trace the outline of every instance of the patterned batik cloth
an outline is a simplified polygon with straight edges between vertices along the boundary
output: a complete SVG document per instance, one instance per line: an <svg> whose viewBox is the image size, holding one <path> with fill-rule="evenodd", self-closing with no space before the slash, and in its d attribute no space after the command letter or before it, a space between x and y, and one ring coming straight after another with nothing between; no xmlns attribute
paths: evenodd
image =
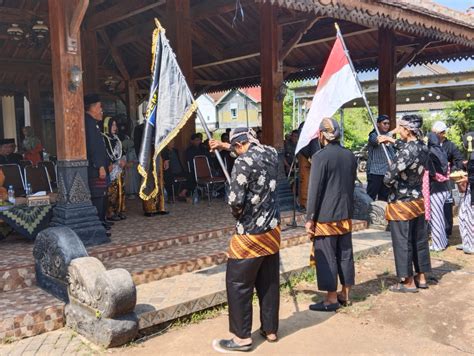
<svg viewBox="0 0 474 356"><path fill-rule="evenodd" d="M48 227L52 217L53 207L52 205L46 205L33 207L29 207L25 205L18 205L20 206L15 206L7 210L0 211L0 219L6 223L17 232L28 239L34 240L40 231Z"/></svg>
<svg viewBox="0 0 474 356"><path fill-rule="evenodd" d="M310 260L309 265L315 268L316 262L314 252L314 239L318 237L329 236L338 236L346 234L352 232L352 219L344 219L344 220L333 222L328 222L324 223L318 222L315 225L315 229L314 234L311 235L310 239L312 243L310 250Z"/></svg>
<svg viewBox="0 0 474 356"><path fill-rule="evenodd" d="M231 207L233 216L237 219L236 229L238 235L258 235L274 229L280 224L280 215L277 202L277 197L278 155L276 150L272 147L252 144L246 153L239 156L235 161L231 176L231 182L228 197L228 203Z"/></svg>
<svg viewBox="0 0 474 356"><path fill-rule="evenodd" d="M459 224L462 241L463 248L464 252L470 253L474 253L474 206L471 205L471 192L469 188L461 197L461 200L459 214Z"/></svg>
<svg viewBox="0 0 474 356"><path fill-rule="evenodd" d="M423 214L424 214L424 199L420 198L420 199L409 201L398 201L390 203L386 206L385 216L388 221L406 221L411 220Z"/></svg>
<svg viewBox="0 0 474 356"><path fill-rule="evenodd" d="M108 190L108 200L107 213L108 217L122 213L126 211L125 202L125 195L124 178L124 174L120 173L114 181L109 185Z"/></svg>
<svg viewBox="0 0 474 356"><path fill-rule="evenodd" d="M407 202L405 201L417 200L423 197L422 190L422 186L423 176L428 157L428 149L422 142L418 141L404 142L398 140L394 146L396 151L394 159L384 177L384 183L391 188L388 200L389 204L399 201Z"/></svg>
<svg viewBox="0 0 474 356"><path fill-rule="evenodd" d="M279 251L281 238L280 236L281 230L278 225L276 228L261 234L248 234L244 235L240 234L234 234L231 239L228 251L228 257L231 259L245 259L273 255Z"/></svg>

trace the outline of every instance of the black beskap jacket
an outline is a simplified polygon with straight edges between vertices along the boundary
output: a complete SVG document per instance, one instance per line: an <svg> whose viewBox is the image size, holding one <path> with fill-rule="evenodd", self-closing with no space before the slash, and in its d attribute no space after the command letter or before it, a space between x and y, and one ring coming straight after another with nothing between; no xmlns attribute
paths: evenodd
<svg viewBox="0 0 474 356"><path fill-rule="evenodd" d="M307 220L312 220L318 222L334 222L352 218L353 214L354 197L357 163L354 154L349 150L342 147L337 141L329 144L313 155L311 168L307 209Z"/></svg>

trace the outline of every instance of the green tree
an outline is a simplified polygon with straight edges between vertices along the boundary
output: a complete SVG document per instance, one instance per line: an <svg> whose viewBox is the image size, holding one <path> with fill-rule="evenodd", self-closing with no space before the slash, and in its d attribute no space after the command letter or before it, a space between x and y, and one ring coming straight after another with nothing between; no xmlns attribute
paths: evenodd
<svg viewBox="0 0 474 356"><path fill-rule="evenodd" d="M462 149L462 135L467 132L474 131L474 101L457 101L450 104L444 111L447 118L446 122L450 129L448 130L447 137Z"/></svg>

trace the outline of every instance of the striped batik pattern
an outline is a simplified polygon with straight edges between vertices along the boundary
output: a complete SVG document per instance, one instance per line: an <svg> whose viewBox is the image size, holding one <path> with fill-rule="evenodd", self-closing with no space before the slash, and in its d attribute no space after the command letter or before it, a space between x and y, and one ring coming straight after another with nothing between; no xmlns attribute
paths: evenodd
<svg viewBox="0 0 474 356"><path fill-rule="evenodd" d="M440 251L446 249L448 244L448 240L445 227L446 227L444 212L444 205L449 195L449 191L431 194L430 199L430 206L431 214L430 221L431 233L432 245L432 249L436 251Z"/></svg>
<svg viewBox="0 0 474 356"><path fill-rule="evenodd" d="M250 234L234 234L231 239L228 253L228 257L232 259L245 259L271 255L277 253L280 247L280 236L281 230L279 225L276 228L265 233L252 235Z"/></svg>
<svg viewBox="0 0 474 356"><path fill-rule="evenodd" d="M333 222L324 222L326 223L317 222L316 224L314 236L326 236L343 235L352 231L352 219L344 219L344 220Z"/></svg>
<svg viewBox="0 0 474 356"><path fill-rule="evenodd" d="M459 219L460 235L461 233L462 243L464 252L470 253L474 253L474 208L471 204L471 193L468 189L464 196L461 197L461 202L460 206Z"/></svg>
<svg viewBox="0 0 474 356"><path fill-rule="evenodd" d="M424 201L423 198L411 201L398 201L388 204L386 208L385 215L387 220L392 221L406 221L411 220L423 214L424 214Z"/></svg>

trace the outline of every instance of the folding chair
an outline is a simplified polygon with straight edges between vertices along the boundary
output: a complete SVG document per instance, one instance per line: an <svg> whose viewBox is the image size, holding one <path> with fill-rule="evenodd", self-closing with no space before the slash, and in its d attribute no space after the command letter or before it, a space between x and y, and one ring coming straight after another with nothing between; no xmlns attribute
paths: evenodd
<svg viewBox="0 0 474 356"><path fill-rule="evenodd" d="M225 185L225 177L214 177L211 170L208 158L205 156L195 156L193 160L195 178L198 187L206 187L207 191L208 199L208 205L210 205L211 195L211 186L214 192L214 186L221 184L223 188Z"/></svg>
<svg viewBox="0 0 474 356"><path fill-rule="evenodd" d="M16 164L5 164L0 166L5 176L5 180L4 185L7 189L11 185L15 191L15 196L25 196L25 182L21 172L20 166Z"/></svg>
<svg viewBox="0 0 474 356"><path fill-rule="evenodd" d="M32 165L32 161L30 160L21 160L19 163L19 165L22 171L26 166L30 166Z"/></svg>
<svg viewBox="0 0 474 356"><path fill-rule="evenodd" d="M45 167L48 173L50 180L51 188L52 186L53 190L57 188L57 170L56 166L53 162L49 161L41 161L38 163L38 167L39 166Z"/></svg>
<svg viewBox="0 0 474 356"><path fill-rule="evenodd" d="M31 194L41 191L52 192L52 189L47 169L43 166L27 166L24 170L25 181L25 185L31 184Z"/></svg>

